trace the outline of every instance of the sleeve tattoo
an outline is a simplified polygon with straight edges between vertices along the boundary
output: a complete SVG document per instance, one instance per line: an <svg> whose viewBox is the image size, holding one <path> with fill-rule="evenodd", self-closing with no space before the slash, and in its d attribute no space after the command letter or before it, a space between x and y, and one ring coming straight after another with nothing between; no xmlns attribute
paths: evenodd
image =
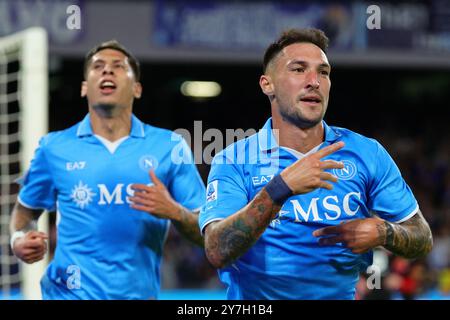
<svg viewBox="0 0 450 320"><path fill-rule="evenodd" d="M418 258L423 257L431 251L433 243L431 231L428 224L419 209L419 212L411 218L404 222L398 224L384 221L384 228L379 228L378 233L384 240L384 247L397 255L407 258Z"/></svg>
<svg viewBox="0 0 450 320"><path fill-rule="evenodd" d="M220 268L230 263L238 258L248 250L259 238L265 230L273 217L279 211L280 206L276 205L265 190L264 188L249 204L229 218L212 224L208 231L207 236L206 254L213 265Z"/></svg>

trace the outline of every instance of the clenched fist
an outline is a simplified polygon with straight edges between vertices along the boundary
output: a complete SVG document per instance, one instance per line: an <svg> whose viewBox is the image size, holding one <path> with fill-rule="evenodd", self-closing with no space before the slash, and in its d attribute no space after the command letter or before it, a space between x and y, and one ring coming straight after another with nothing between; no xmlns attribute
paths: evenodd
<svg viewBox="0 0 450 320"><path fill-rule="evenodd" d="M47 241L48 237L45 233L37 231L29 231L22 237L17 238L14 242L12 249L15 255L21 260L29 264L42 260L44 256L47 251Z"/></svg>

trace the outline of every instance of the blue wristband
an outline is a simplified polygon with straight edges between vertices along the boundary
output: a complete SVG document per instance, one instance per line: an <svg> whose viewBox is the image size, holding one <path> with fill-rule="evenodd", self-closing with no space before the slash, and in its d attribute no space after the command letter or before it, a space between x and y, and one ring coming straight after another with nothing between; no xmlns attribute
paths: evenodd
<svg viewBox="0 0 450 320"><path fill-rule="evenodd" d="M266 190L269 195L275 203L282 206L287 199L288 198L294 194L282 178L281 175L276 175L265 187Z"/></svg>

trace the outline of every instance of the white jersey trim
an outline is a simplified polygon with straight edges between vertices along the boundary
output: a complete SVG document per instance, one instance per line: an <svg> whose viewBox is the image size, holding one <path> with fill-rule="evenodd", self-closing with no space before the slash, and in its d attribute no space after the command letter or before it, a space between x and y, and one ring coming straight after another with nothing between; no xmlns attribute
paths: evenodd
<svg viewBox="0 0 450 320"><path fill-rule="evenodd" d="M416 214L417 214L419 210L419 206L417 205L415 209L409 214L405 217L397 221L393 221L393 223L401 223L408 220L414 216Z"/></svg>
<svg viewBox="0 0 450 320"><path fill-rule="evenodd" d="M300 160L301 159L319 150L323 143L320 143L320 144L310 150L306 153L304 154L298 151L287 147L281 146L280 148L290 153Z"/></svg>
<svg viewBox="0 0 450 320"><path fill-rule="evenodd" d="M55 211L56 207L49 208L39 207L35 207L30 205L25 202L18 196L17 199L18 203L19 203L23 206L29 209L34 210L40 210Z"/></svg>
<svg viewBox="0 0 450 320"><path fill-rule="evenodd" d="M114 153L123 141L124 141L130 136L126 136L119 139L113 142L110 141L103 137L99 135L95 135L104 145L109 151L111 154L115 154Z"/></svg>
<svg viewBox="0 0 450 320"><path fill-rule="evenodd" d="M205 222L201 228L201 235L204 236L204 230L208 224L209 224L215 221L220 221L225 219L223 218L215 218L210 220L209 220Z"/></svg>

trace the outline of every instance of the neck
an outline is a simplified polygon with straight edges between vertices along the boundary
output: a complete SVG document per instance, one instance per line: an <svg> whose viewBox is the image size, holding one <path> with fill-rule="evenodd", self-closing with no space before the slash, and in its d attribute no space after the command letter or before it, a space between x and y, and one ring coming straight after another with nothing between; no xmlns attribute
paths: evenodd
<svg viewBox="0 0 450 320"><path fill-rule="evenodd" d="M112 142L129 135L131 130L131 110L126 110L118 114L111 116L105 116L100 112L96 111L94 108L90 108L90 116L92 128L94 134L98 135Z"/></svg>
<svg viewBox="0 0 450 320"><path fill-rule="evenodd" d="M274 130L274 134L277 139L279 145L281 146L290 148L304 154L323 142L324 138L324 128L321 121L313 127L305 129L300 128L289 122L282 119L281 116L276 116L275 113L272 113L272 126Z"/></svg>

